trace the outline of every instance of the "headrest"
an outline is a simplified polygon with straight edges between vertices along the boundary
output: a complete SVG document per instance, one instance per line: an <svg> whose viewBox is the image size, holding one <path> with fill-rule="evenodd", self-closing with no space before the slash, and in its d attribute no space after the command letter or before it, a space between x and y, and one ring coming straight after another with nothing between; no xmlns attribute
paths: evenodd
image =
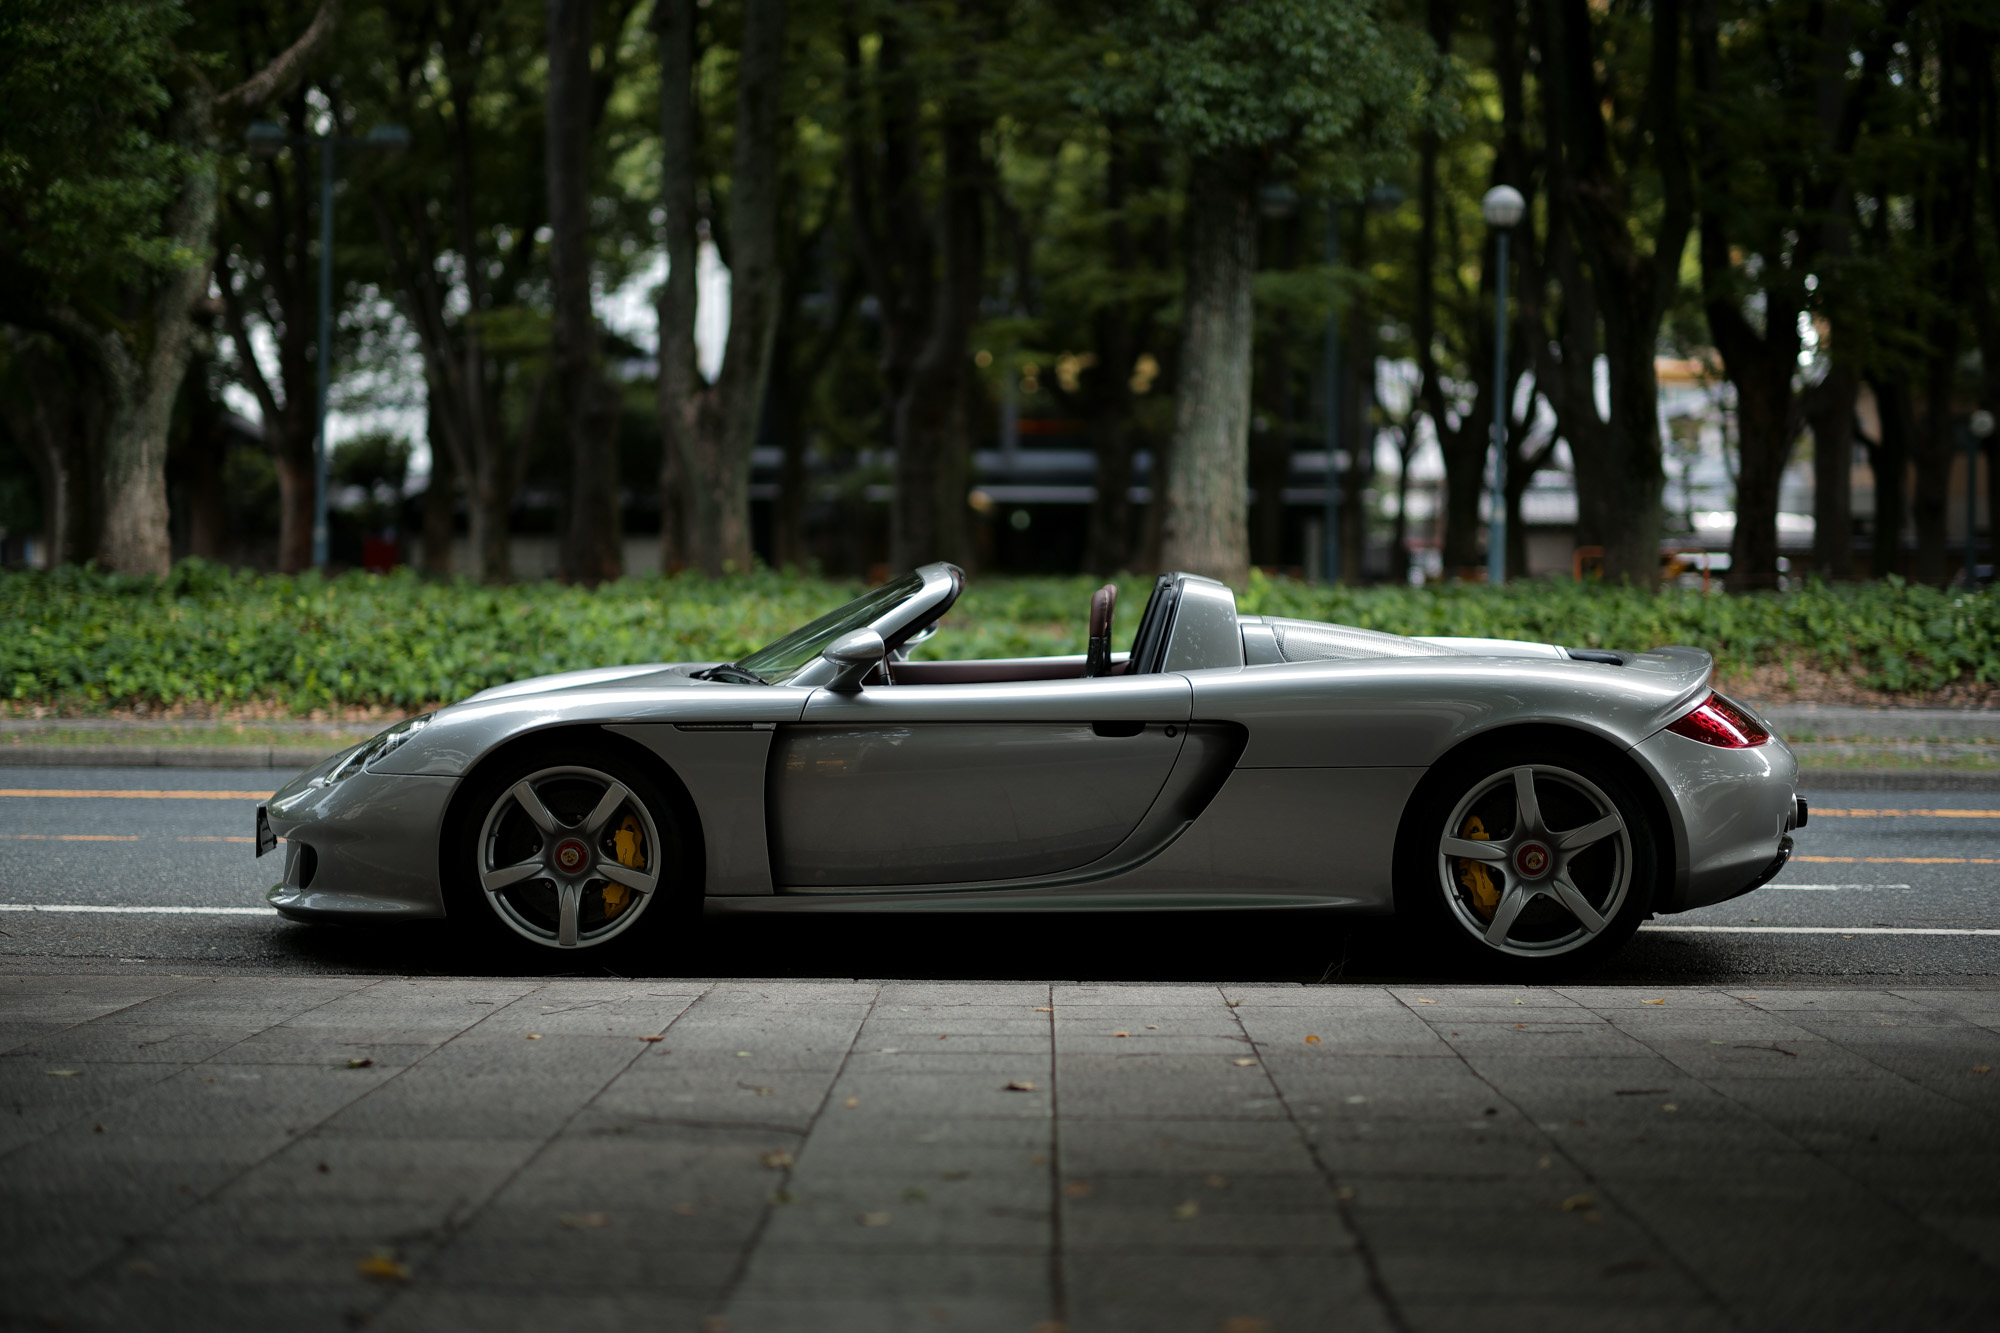
<svg viewBox="0 0 2000 1333"><path fill-rule="evenodd" d="M1092 593L1089 623L1089 636L1093 638L1106 638L1110 635L1118 590L1116 585L1108 583Z"/></svg>

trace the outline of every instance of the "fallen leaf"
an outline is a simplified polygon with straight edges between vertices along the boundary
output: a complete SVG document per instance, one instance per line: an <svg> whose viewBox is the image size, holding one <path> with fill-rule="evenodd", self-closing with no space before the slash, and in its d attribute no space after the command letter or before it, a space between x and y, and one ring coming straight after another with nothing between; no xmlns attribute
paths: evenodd
<svg viewBox="0 0 2000 1333"><path fill-rule="evenodd" d="M1231 1062L1238 1067L1249 1067L1253 1066L1258 1062L1253 1058L1236 1058Z"/></svg>
<svg viewBox="0 0 2000 1333"><path fill-rule="evenodd" d="M316 1167L316 1171L321 1174L330 1174L331 1169L329 1164L325 1162L319 1162Z"/></svg>
<svg viewBox="0 0 2000 1333"><path fill-rule="evenodd" d="M1079 1181L1070 1181L1065 1184L1064 1189L1065 1196L1072 1199L1080 1199L1089 1197L1093 1192L1093 1186L1087 1182Z"/></svg>
<svg viewBox="0 0 2000 1333"><path fill-rule="evenodd" d="M1034 1011L1040 1013L1052 1013L1053 1011L1052 1007L1048 1006L1039 1006L1041 1007L1036 1007Z"/></svg>
<svg viewBox="0 0 2000 1333"><path fill-rule="evenodd" d="M1976 1065L1972 1067L1972 1072L1976 1074L1986 1074L1991 1072L1991 1066L1987 1065Z"/></svg>
<svg viewBox="0 0 2000 1333"><path fill-rule="evenodd" d="M1357 1196L1354 1187L1342 1185L1336 1188L1335 1196L1338 1201L1345 1202L1351 1201Z"/></svg>
<svg viewBox="0 0 2000 1333"><path fill-rule="evenodd" d="M750 1058L751 1052L747 1051L739 1051L735 1053L737 1058Z"/></svg>
<svg viewBox="0 0 2000 1333"><path fill-rule="evenodd" d="M602 1212L586 1212L582 1213L565 1213L558 1216L559 1225L569 1229L594 1229L609 1226L611 1222L610 1216Z"/></svg>
<svg viewBox="0 0 2000 1333"><path fill-rule="evenodd" d="M759 1159L762 1165L769 1169L778 1170L791 1168L795 1163L794 1155L790 1151L784 1150L771 1150L761 1154Z"/></svg>
<svg viewBox="0 0 2000 1333"><path fill-rule="evenodd" d="M643 1036L639 1039L643 1042L652 1043L662 1042L665 1039L663 1035L653 1035L649 1036Z"/></svg>
<svg viewBox="0 0 2000 1333"><path fill-rule="evenodd" d="M1366 1104L1367 1099L1365 1095L1357 1094L1346 1096L1345 1100L1347 1104L1354 1105Z"/></svg>
<svg viewBox="0 0 2000 1333"><path fill-rule="evenodd" d="M674 1204L672 1210L677 1216L690 1217L697 1215L697 1205L687 1202Z"/></svg>
<svg viewBox="0 0 2000 1333"><path fill-rule="evenodd" d="M787 1190L777 1190L767 1196L767 1202L774 1206L782 1206L791 1204L794 1200L794 1196Z"/></svg>
<svg viewBox="0 0 2000 1333"><path fill-rule="evenodd" d="M948 1034L941 1034L936 1040L943 1041L948 1040Z"/></svg>
<svg viewBox="0 0 2000 1333"><path fill-rule="evenodd" d="M1483 1116L1497 1116L1499 1113L1497 1107L1489 1106L1482 1111Z"/></svg>
<svg viewBox="0 0 2000 1333"><path fill-rule="evenodd" d="M1548 1156L1541 1156L1536 1163L1538 1169L1549 1169L1552 1165L1552 1158Z"/></svg>
<svg viewBox="0 0 2000 1333"><path fill-rule="evenodd" d="M538 1040L542 1039L542 1034L536 1033L529 1033L524 1035L526 1040Z"/></svg>
<svg viewBox="0 0 2000 1333"><path fill-rule="evenodd" d="M43 1071L46 1075L57 1077L74 1077L82 1072L77 1069L52 1069Z"/></svg>
<svg viewBox="0 0 2000 1333"><path fill-rule="evenodd" d="M1661 1110L1664 1112L1677 1112L1678 1108L1677 1104L1671 1103L1662 1104Z"/></svg>
<svg viewBox="0 0 2000 1333"><path fill-rule="evenodd" d="M1032 1092L1037 1090L1037 1085L1031 1080L1011 1080L1005 1086L1005 1090L1021 1092Z"/></svg>
<svg viewBox="0 0 2000 1333"><path fill-rule="evenodd" d="M1227 1177L1218 1173L1209 1173L1205 1178L1205 1183L1211 1188L1221 1190L1228 1188L1229 1182Z"/></svg>
<svg viewBox="0 0 2000 1333"><path fill-rule="evenodd" d="M1146 1030L1159 1030L1159 1025L1146 1025Z"/></svg>
<svg viewBox="0 0 2000 1333"><path fill-rule="evenodd" d="M1244 1002L1240 999L1229 999L1225 1001L1226 1007L1233 1009L1239 1007Z"/></svg>
<svg viewBox="0 0 2000 1333"><path fill-rule="evenodd" d="M876 1212L866 1212L856 1216L856 1222L860 1225L866 1227L883 1227L890 1224L890 1213L879 1211Z"/></svg>
<svg viewBox="0 0 2000 1333"><path fill-rule="evenodd" d="M845 1099L843 1104L845 1108L850 1109L857 1108L860 1104L858 1096L850 1096Z"/></svg>
<svg viewBox="0 0 2000 1333"><path fill-rule="evenodd" d="M917 1203L928 1202L929 1198L928 1192L919 1187L912 1186L904 1189L902 1193L902 1198L904 1202Z"/></svg>
<svg viewBox="0 0 2000 1333"><path fill-rule="evenodd" d="M1418 998L1415 1003L1422 1004L1435 1004L1436 1002L1430 999Z"/></svg>
<svg viewBox="0 0 2000 1333"><path fill-rule="evenodd" d="M1200 1209L1197 1201L1189 1199L1175 1206L1171 1211L1171 1218L1176 1221L1190 1221L1196 1218L1199 1214Z"/></svg>
<svg viewBox="0 0 2000 1333"><path fill-rule="evenodd" d="M1642 1001L1644 1004L1656 1006L1663 1006L1667 1001L1663 998Z"/></svg>
<svg viewBox="0 0 2000 1333"><path fill-rule="evenodd" d="M1117 1030L1110 1035L1115 1038L1129 1038L1131 1034L1125 1030Z"/></svg>
<svg viewBox="0 0 2000 1333"><path fill-rule="evenodd" d="M98 1134L106 1133L105 1128L102 1124L94 1124L92 1128L92 1132Z"/></svg>
<svg viewBox="0 0 2000 1333"><path fill-rule="evenodd" d="M698 1333L729 1333L730 1322L726 1316L713 1314L702 1317L698 1327Z"/></svg>
<svg viewBox="0 0 2000 1333"><path fill-rule="evenodd" d="M740 1085L757 1096L765 1097L774 1095L774 1089L770 1087L762 1086Z"/></svg>
<svg viewBox="0 0 2000 1333"><path fill-rule="evenodd" d="M1527 1025L1521 1023L1517 1023L1512 1026L1514 1030L1525 1030Z"/></svg>
<svg viewBox="0 0 2000 1333"><path fill-rule="evenodd" d="M1522 999L1517 999L1512 1002L1516 1006L1524 1006L1526 1002Z"/></svg>
<svg viewBox="0 0 2000 1333"><path fill-rule="evenodd" d="M412 1273L409 1266L396 1260L392 1251L379 1249L357 1263L357 1271L359 1275L375 1280L395 1282L408 1282Z"/></svg>
<svg viewBox="0 0 2000 1333"><path fill-rule="evenodd" d="M1305 1044L1321 1044L1321 1040L1317 1035L1307 1034L1304 1039Z"/></svg>
<svg viewBox="0 0 2000 1333"><path fill-rule="evenodd" d="M1251 1316L1231 1316L1223 1320L1219 1327L1221 1333L1271 1333L1273 1325L1267 1320Z"/></svg>
<svg viewBox="0 0 2000 1333"><path fill-rule="evenodd" d="M1575 1212L1594 1208L1596 1201L1592 1195L1580 1193L1565 1198L1560 1205L1563 1212Z"/></svg>
<svg viewBox="0 0 2000 1333"><path fill-rule="evenodd" d="M371 1067L375 1063L373 1058L356 1058L348 1060L346 1067L352 1069L357 1069Z"/></svg>

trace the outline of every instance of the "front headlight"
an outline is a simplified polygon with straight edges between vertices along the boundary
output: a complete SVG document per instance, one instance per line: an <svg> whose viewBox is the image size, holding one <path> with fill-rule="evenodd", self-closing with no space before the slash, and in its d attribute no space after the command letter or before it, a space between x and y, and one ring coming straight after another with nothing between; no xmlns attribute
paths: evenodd
<svg viewBox="0 0 2000 1333"><path fill-rule="evenodd" d="M339 781L392 752L413 737L429 723L432 715L427 713L400 722L357 747L327 776L326 781L330 783Z"/></svg>

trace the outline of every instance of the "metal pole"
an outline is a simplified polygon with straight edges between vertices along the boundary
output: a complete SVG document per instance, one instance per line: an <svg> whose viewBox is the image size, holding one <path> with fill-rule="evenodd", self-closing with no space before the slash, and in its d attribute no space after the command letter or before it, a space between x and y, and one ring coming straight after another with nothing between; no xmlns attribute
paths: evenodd
<svg viewBox="0 0 2000 1333"><path fill-rule="evenodd" d="M1965 441L1966 478L1965 585L1969 589L1978 587L1976 515L1976 488L1979 441L1969 425L1961 425Z"/></svg>
<svg viewBox="0 0 2000 1333"><path fill-rule="evenodd" d="M1323 375L1325 384L1324 423L1325 479L1323 553L1323 577L1328 584L1338 583L1342 574L1339 532L1340 477L1337 460L1340 438L1339 341L1339 310L1331 306L1325 325ZM1329 196L1327 203L1326 262L1330 269L1339 262L1338 201Z"/></svg>
<svg viewBox="0 0 2000 1333"><path fill-rule="evenodd" d="M321 209L318 333L318 371L314 460L315 477L312 564L324 570L329 558L328 495L328 453L326 435L330 372L333 218L331 198L334 174L334 142L331 135L318 139L321 161L320 204Z"/></svg>
<svg viewBox="0 0 2000 1333"><path fill-rule="evenodd" d="M1494 475L1489 528L1488 582L1495 585L1505 583L1507 575L1507 426L1510 407L1507 380L1507 285L1509 228L1495 228L1497 246L1495 328L1496 337L1492 435L1494 456Z"/></svg>

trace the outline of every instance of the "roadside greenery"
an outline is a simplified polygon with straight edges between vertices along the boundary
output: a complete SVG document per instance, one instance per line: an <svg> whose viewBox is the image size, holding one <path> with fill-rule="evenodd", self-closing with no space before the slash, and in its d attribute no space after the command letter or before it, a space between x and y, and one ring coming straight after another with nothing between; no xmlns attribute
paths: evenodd
<svg viewBox="0 0 2000 1333"><path fill-rule="evenodd" d="M625 580L593 590L548 582L496 587L354 573L334 579L256 575L189 560L164 579L117 576L82 568L0 575L0 693L15 710L38 707L83 714L138 707L234 708L258 703L298 715L357 706L414 710L510 680L593 665L735 658L858 593L860 584L768 572L712 581L693 576ZM1240 602L1244 612L1328 620L1402 633L1522 638L1583 646L1697 645L1713 652L1726 675L1779 664L1846 677L1862 687L1922 695L1956 682L2000 682L2000 593L1961 594L1893 581L1734 597L1673 590L1658 594L1558 583L1412 588L1329 588L1253 576ZM981 657L1082 651L1090 578L975 579L939 635L918 650L925 657ZM1148 589L1146 579L1124 579L1116 635L1129 637Z"/></svg>

